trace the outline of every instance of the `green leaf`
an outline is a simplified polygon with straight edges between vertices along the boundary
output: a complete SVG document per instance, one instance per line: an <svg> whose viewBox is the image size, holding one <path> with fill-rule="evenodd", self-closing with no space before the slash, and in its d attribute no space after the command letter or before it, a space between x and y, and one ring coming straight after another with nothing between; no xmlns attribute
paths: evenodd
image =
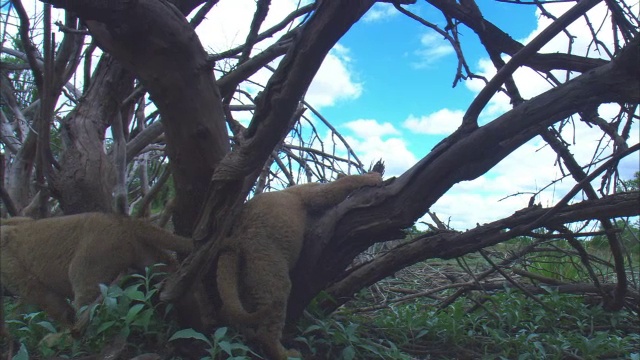
<svg viewBox="0 0 640 360"><path fill-rule="evenodd" d="M12 360L27 360L29 359L29 355L26 347L25 344L21 344L20 348L16 354L12 357Z"/></svg>
<svg viewBox="0 0 640 360"><path fill-rule="evenodd" d="M57 332L56 331L55 327L48 321L38 321L40 322L36 322L36 324L44 328L50 332L53 333Z"/></svg>
<svg viewBox="0 0 640 360"><path fill-rule="evenodd" d="M308 327L303 331L304 334L315 331L320 329L322 328L318 325L312 325Z"/></svg>
<svg viewBox="0 0 640 360"><path fill-rule="evenodd" d="M218 345L224 352L230 356L234 355L233 354L233 351L231 345L228 341L220 341L218 344Z"/></svg>
<svg viewBox="0 0 640 360"><path fill-rule="evenodd" d="M221 340L226 334L228 330L228 328L226 327L219 327L214 333L213 339L214 337L215 341L217 341Z"/></svg>
<svg viewBox="0 0 640 360"><path fill-rule="evenodd" d="M355 359L356 352L353 346L349 346L343 349L341 358L345 360L351 360Z"/></svg>
<svg viewBox="0 0 640 360"><path fill-rule="evenodd" d="M101 324L96 331L96 334L99 334L107 330L112 327L115 323L115 321L108 321Z"/></svg>
<svg viewBox="0 0 640 360"><path fill-rule="evenodd" d="M151 322L151 319L154 314L154 313L153 309L146 309L140 313L138 317L130 324L138 326L142 326L145 332L148 332L148 328Z"/></svg>
<svg viewBox="0 0 640 360"><path fill-rule="evenodd" d="M136 304L130 308L125 318L125 323L129 324L135 320L138 313L144 308L144 304Z"/></svg>
<svg viewBox="0 0 640 360"><path fill-rule="evenodd" d="M145 296L143 292L138 289L140 284L137 284L139 286L134 286L128 287L124 290L124 295L128 298L132 300L143 301L145 300Z"/></svg>
<svg viewBox="0 0 640 360"><path fill-rule="evenodd" d="M100 291L101 295L106 299L108 296L108 286L104 284L100 283L101 284L98 284Z"/></svg>
<svg viewBox="0 0 640 360"><path fill-rule="evenodd" d="M187 328L189 329L184 329L180 330L175 333L170 337L169 341L172 341L178 339L193 339L200 340L205 342L210 346L212 345L208 338L206 336L199 332L191 328Z"/></svg>

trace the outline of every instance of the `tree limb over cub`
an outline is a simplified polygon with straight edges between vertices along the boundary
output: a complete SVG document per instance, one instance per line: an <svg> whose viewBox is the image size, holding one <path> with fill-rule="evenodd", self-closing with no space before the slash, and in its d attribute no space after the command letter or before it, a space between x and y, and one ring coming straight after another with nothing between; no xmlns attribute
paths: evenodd
<svg viewBox="0 0 640 360"><path fill-rule="evenodd" d="M159 263L169 264L175 261L169 251L186 255L193 249L190 239L182 238L143 221L112 214L94 213L81 214L36 220L28 218L3 219L0 240L0 268L1 282L9 291L20 296L27 302L38 305L56 320L67 326L72 326L75 320L75 310L67 303L66 298L73 298L73 304L78 308L91 303L99 294L99 283L110 283L119 275L129 269L143 271L144 267Z"/></svg>
<svg viewBox="0 0 640 360"><path fill-rule="evenodd" d="M296 263L302 249L306 227L311 219L346 199L354 190L366 186L376 186L382 183L381 173L367 173L369 174L345 176L331 183L298 185L276 192L259 194L246 203L239 215L229 236L221 240L217 269L217 286L223 303L221 311L222 317L231 324L241 327L247 337L261 345L266 355L271 359L285 359L289 356L299 356L295 350L285 350L280 341L285 321L287 302L291 288L289 273Z"/></svg>

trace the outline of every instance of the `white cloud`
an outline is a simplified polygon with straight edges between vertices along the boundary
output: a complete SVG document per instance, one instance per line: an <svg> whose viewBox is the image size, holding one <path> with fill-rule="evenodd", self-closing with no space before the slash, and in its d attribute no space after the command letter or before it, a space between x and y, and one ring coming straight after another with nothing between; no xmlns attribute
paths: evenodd
<svg viewBox="0 0 640 360"><path fill-rule="evenodd" d="M527 206L530 197L552 183L537 196L535 202L545 207L551 207L577 183L570 175L562 179L562 171L556 166L557 154L538 136L523 145L504 159L486 174L474 180L457 184L444 195L432 208L445 222L450 216L451 226L460 230L472 228L477 223L483 224L503 218ZM562 134L566 140L576 139L568 147L580 165L585 165L591 162L598 144L605 147L602 157L612 152L611 143L601 142L603 134L599 129L590 127L576 119L574 126L564 126ZM640 167L637 153L623 160L619 168L621 177L625 179L631 178ZM616 106L605 103L600 110L600 114L607 121L617 113ZM630 143L637 143L640 136L640 130L637 124L632 128ZM600 186L601 178L597 177L592 184L597 190ZM579 193L577 200L583 199ZM569 173L565 167L565 174Z"/></svg>
<svg viewBox="0 0 640 360"><path fill-rule="evenodd" d="M414 53L419 59L411 64L416 68L422 68L427 67L444 57L454 53L454 50L449 42L441 35L432 31L426 33L421 36L420 41L422 47L414 52Z"/></svg>
<svg viewBox="0 0 640 360"><path fill-rule="evenodd" d="M237 0L235 1L222 1L215 5L205 20L196 30L205 49L216 52L221 52L243 44L246 39L255 9L255 0ZM337 101L354 99L361 96L363 85L356 81L350 64L352 60L349 55L349 49L338 43L325 58L307 92L305 99L317 109L334 105ZM269 9L269 13L262 26L261 31L269 28L278 23L299 5L299 0L281 0L272 3ZM262 69L252 76L250 80L261 85L265 85L272 74L270 70ZM255 45L256 50L262 50L274 43L282 34L282 32ZM262 90L261 86L245 82L242 87L251 94L255 95ZM279 62L278 58L269 65L275 68Z"/></svg>
<svg viewBox="0 0 640 360"><path fill-rule="evenodd" d="M397 137L386 139L382 139L379 137L372 137L363 139L346 136L345 138L365 166L365 167L381 159L385 162L386 167L385 174L385 178L400 175L412 166L417 162L415 155L407 149L407 145L404 139Z"/></svg>
<svg viewBox="0 0 640 360"><path fill-rule="evenodd" d="M554 152L548 147L543 146L541 138L535 138L518 149L504 159L489 172L474 180L458 183L436 202L431 210L440 215L443 221L450 217L452 227L461 230L472 228L478 223L483 224L508 216L520 209L526 207L532 194L538 191L559 176L559 170L553 165L556 158ZM544 206L549 206L573 184L571 180L558 183L552 188L536 198L536 203L540 203Z"/></svg>
<svg viewBox="0 0 640 360"><path fill-rule="evenodd" d="M385 161L386 168L385 177L397 176L401 174L416 163L417 159L413 153L407 148L407 143L401 136L401 132L394 127L391 123L387 122L382 123L374 119L359 119L345 123L343 126L347 128L352 132L352 136L344 136L347 142L355 152L364 165L367 166L381 159Z"/></svg>
<svg viewBox="0 0 640 360"><path fill-rule="evenodd" d="M332 106L338 101L358 98L362 92L363 85L353 79L353 75L350 66L351 59L349 56L349 50L338 43L325 58L321 66L313 80L309 88L306 96L306 100L317 109L326 106Z"/></svg>
<svg viewBox="0 0 640 360"><path fill-rule="evenodd" d="M232 1L221 1L216 4L208 14L206 18L198 27L196 31L205 49L209 49L216 52L220 52L241 45L245 42L256 7L256 2L253 0L236 0ZM273 26L279 22L298 7L300 1L294 0L280 0L274 2L270 5L268 14L262 25L260 30L263 31ZM259 49L263 49L275 42L283 33L282 31L272 37L265 40L255 47ZM301 16L298 21L302 19Z"/></svg>
<svg viewBox="0 0 640 360"><path fill-rule="evenodd" d="M563 176L556 162L557 154L537 136L504 159L486 174L475 180L457 184L431 208L445 221L450 217L453 228L465 229L474 227L476 223L487 223L510 215L517 210L527 206L530 197L547 185L552 184L536 197L536 203L551 207L575 185L575 180L570 176L554 183ZM562 136L570 142L569 149L581 166L592 162L595 153L602 159L612 152L612 143L597 127L590 127L577 118L562 129ZM567 29L575 38L572 44L572 53L585 56L607 58L605 51L595 52L591 33L584 19L580 18ZM513 75L523 98L529 99L550 89L551 85L541 76L528 68L520 68ZM491 99L481 115L481 124L490 121L512 108L508 97L501 92ZM569 38L562 32L545 46L541 52L552 53L565 53L569 46ZM630 178L640 167L636 153L620 163L621 178ZM476 72L490 79L497 73L489 59L480 59ZM605 4L600 4L588 13L592 24L602 24L606 13ZM608 121L618 113L619 106L612 104L602 104L599 109L599 115ZM555 16L559 16L571 7L574 3L545 4L546 9ZM527 43L551 23L549 19L539 17L538 27L521 42ZM486 85L481 79L464 82L470 90L477 93ZM611 27L603 28L597 36L606 44L612 44ZM637 144L640 133L637 122L633 126L628 144ZM566 72L555 72L559 80L564 81L567 76ZM413 119L405 124L416 127L423 122ZM596 189L601 185L598 177L593 183ZM580 75L573 73L569 77ZM505 62L510 59L505 55Z"/></svg>
<svg viewBox="0 0 640 360"><path fill-rule="evenodd" d="M569 26L567 30L574 37L570 39L563 31L546 44L539 52L544 53L566 53L568 49L572 48L572 53L577 55L608 59L607 53L601 48L597 48L592 39L591 31L585 19L581 17ZM530 99L552 88L551 84L541 75L527 67L522 67L514 72L514 79L524 99ZM491 120L512 108L510 100L505 94L500 92L493 97L481 114L481 123ZM597 5L587 13L592 25L605 23L604 18L608 15L605 2ZM541 15L540 10L537 10L538 21L537 26L529 35L519 41L524 44L528 43L547 27L551 24L552 20ZM496 73L495 68L489 59L485 58L478 61L476 73L490 80ZM558 17L572 7L574 3L561 2L545 4L545 9L554 16ZM466 87L477 94L485 85L485 81L478 79L473 79L465 82ZM599 40L604 44L613 44L613 36L609 27L597 33ZM554 71L553 74L562 81L567 77L566 71ZM504 55L504 60L508 62L511 57ZM638 5L637 3L633 7L637 13ZM569 77L574 77L580 74L572 73Z"/></svg>
<svg viewBox="0 0 640 360"><path fill-rule="evenodd" d="M350 129L357 137L365 139L372 137L382 137L386 135L399 135L400 133L390 122L380 123L375 120L371 119L359 119L344 124L344 126Z"/></svg>
<svg viewBox="0 0 640 360"><path fill-rule="evenodd" d="M507 216L514 212L506 209L520 209L526 206L527 199L512 197L501 200L502 196L496 195L489 195L476 192L465 192L458 190L457 184L448 192L438 200L438 201L431 209L444 223L458 230L464 230L473 228L478 224L482 225ZM430 218L424 216L423 221L430 222Z"/></svg>
<svg viewBox="0 0 640 360"><path fill-rule="evenodd" d="M394 16L397 16L399 13L392 4L386 3L376 2L373 6L362 18L363 21L368 23L375 22L383 21Z"/></svg>
<svg viewBox="0 0 640 360"><path fill-rule="evenodd" d="M541 52L551 53L558 52L565 52L571 47L572 53L597 58L610 59L606 49L599 46L604 45L608 46L608 51L612 54L613 34L609 25L610 21L607 19L610 15L605 1L591 8L586 14L591 24L596 31L603 25L597 35L600 43L597 44L593 41L589 24L585 21L585 17L581 17L567 27L567 32L574 37L570 38L566 33L562 32L555 37L542 48ZM542 15L539 9L535 12L538 17L538 27L521 42L527 43L531 40L552 23L552 20ZM548 12L557 17L563 14L575 5L572 3L550 3L545 5L545 8ZM627 3L633 14L637 14L639 8L638 1L632 5Z"/></svg>
<svg viewBox="0 0 640 360"><path fill-rule="evenodd" d="M464 112L460 110L452 110L444 108L435 112L418 118L412 114L404 121L403 126L408 129L416 133L439 135L446 135L450 134L460 126Z"/></svg>

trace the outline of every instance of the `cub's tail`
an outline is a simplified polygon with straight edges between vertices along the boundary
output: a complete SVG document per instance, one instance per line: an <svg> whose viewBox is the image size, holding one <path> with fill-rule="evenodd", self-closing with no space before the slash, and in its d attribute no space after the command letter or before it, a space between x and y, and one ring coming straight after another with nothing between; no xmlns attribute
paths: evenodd
<svg viewBox="0 0 640 360"><path fill-rule="evenodd" d="M17 217L6 218L0 219L0 225L3 226L13 226L21 224L27 222L35 221L35 219L29 217L19 216L15 216Z"/></svg>
<svg viewBox="0 0 640 360"><path fill-rule="evenodd" d="M170 232L141 220L131 219L133 221L128 225L134 228L139 238L143 239L144 242L149 245L166 250L174 251L181 256L187 256L193 249L193 242L188 238L173 234Z"/></svg>
<svg viewBox="0 0 640 360"><path fill-rule="evenodd" d="M218 291L223 304L221 311L223 317L233 325L237 325L249 327L257 326L258 321L269 311L268 307L263 308L251 313L246 310L242 304L239 291L239 285L241 280L239 275L240 267L240 261L238 253L230 251L222 251L218 259L216 275Z"/></svg>

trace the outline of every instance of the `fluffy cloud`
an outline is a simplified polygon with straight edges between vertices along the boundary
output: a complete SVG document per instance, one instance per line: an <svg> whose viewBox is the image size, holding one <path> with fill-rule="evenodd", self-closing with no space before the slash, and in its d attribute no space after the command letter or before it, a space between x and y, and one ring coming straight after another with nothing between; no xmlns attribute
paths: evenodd
<svg viewBox="0 0 640 360"><path fill-rule="evenodd" d="M319 70L309 88L305 99L316 108L334 105L336 101L346 100L358 98L361 95L363 84L354 81L350 66L351 60L348 49L340 44L336 45L325 58Z"/></svg>
<svg viewBox="0 0 640 360"><path fill-rule="evenodd" d="M407 144L402 138L396 137L387 139L383 139L378 137L374 137L361 139L348 136L344 137L359 157L363 164L367 166L381 159L384 161L386 166L385 177L397 176L403 173L417 162L415 155L407 149Z"/></svg>
<svg viewBox="0 0 640 360"><path fill-rule="evenodd" d="M400 137L401 133L391 124L387 122L381 123L373 119L358 119L342 125L351 131L352 135L344 137L365 166L373 163L380 159L384 160L387 167L385 172L385 176L397 176L401 174L417 162L415 155L407 149L407 143ZM396 136L385 138L392 135Z"/></svg>
<svg viewBox="0 0 640 360"><path fill-rule="evenodd" d="M369 23L383 21L391 17L397 16L399 13L391 3L384 3L378 2L362 17L362 21Z"/></svg>
<svg viewBox="0 0 640 360"><path fill-rule="evenodd" d="M460 110L451 110L445 108L430 114L419 117L417 117L412 114L404 121L403 126L411 131L416 133L438 135L446 135L450 134L458 128L462 122L464 112Z"/></svg>
<svg viewBox="0 0 640 360"><path fill-rule="evenodd" d="M581 17L568 26L567 31L572 37L568 37L566 33L562 32L556 36L541 49L540 53L566 53L569 48L573 54L597 58L610 59L608 53L612 53L613 35L609 28L598 31L598 43L594 42L591 33L590 25ZM514 74L514 79L523 97L527 100L552 88L551 84L543 76L528 68L520 67ZM511 106L509 98L504 93L498 93L491 100L480 116L482 122L492 119L509 110ZM610 15L604 2L597 5L587 13L591 24L603 24L607 22L606 18ZM551 24L552 20L541 14L539 8L536 12L538 19L537 27L527 36L519 41L525 45L532 40ZM576 4L568 2L546 3L545 8L552 16L559 17ZM489 80L496 74L496 70L489 59L484 58L479 61L476 72ZM484 81L479 79L472 79L464 83L472 92L479 92L485 85ZM557 71L553 74L560 79L564 79L568 74L563 71ZM640 6L636 3L630 7L633 13L637 13ZM505 61L509 61L510 56L503 56ZM568 77L574 77L580 74L572 73ZM610 48L601 47L604 45Z"/></svg>
<svg viewBox="0 0 640 360"><path fill-rule="evenodd" d="M572 36L571 38L563 31L555 37L542 48L541 52L552 53L559 51L565 53L568 49L572 49L572 53L597 58L610 59L609 54L613 53L611 46L613 43L613 34L610 30L610 27L604 26L598 31L596 24L606 24L610 22L608 18L610 14L604 1L591 9L586 14L590 21L591 25L596 28L599 43L593 42L590 26L583 17L575 21L567 27L567 32ZM551 24L553 20L541 14L539 9L535 12L538 17L538 27L521 42L527 43L531 40ZM557 17L561 15L575 5L572 3L565 3L560 2L545 4L545 9L550 13ZM632 14L637 14L639 9L638 1L634 5L627 4L630 8ZM609 48L601 47L604 45Z"/></svg>
<svg viewBox="0 0 640 360"><path fill-rule="evenodd" d="M482 224L497 220L527 206L531 195L539 192L535 201L546 207L552 206L570 190L576 183L571 176L564 177L557 164L557 155L540 137L536 137L513 152L487 173L477 179L457 184L442 197L431 209L441 216L442 221L450 219L452 227L460 230L472 228L477 223ZM562 134L566 139L579 139L568 146L579 164L589 164L594 154L603 151L605 155L611 152L611 143L602 142L602 131L592 128L577 120L574 125L564 127ZM624 159L620 165L620 176L624 179L631 178L639 168L637 153ZM607 119L613 116L614 105L602 105L600 113ZM632 129L630 143L637 143L640 130L636 124ZM600 186L601 178L597 178L592 182L596 190ZM577 200L582 200L580 194Z"/></svg>
<svg viewBox="0 0 640 360"><path fill-rule="evenodd" d="M237 46L241 45L245 42L256 7L256 2L252 0L236 0L234 1L222 1L217 3L208 14L206 18L198 27L196 31L204 47L210 51L217 52L221 52ZM270 5L268 14L262 25L261 30L265 30L273 26L278 23L292 11L298 7L298 0L280 0ZM275 42L282 34L279 33L258 44L257 49L263 49Z"/></svg>
<svg viewBox="0 0 640 360"><path fill-rule="evenodd" d="M388 122L382 123L372 119L359 119L343 124L360 138L381 137L387 135L399 135L400 133L392 124Z"/></svg>
<svg viewBox="0 0 640 360"><path fill-rule="evenodd" d="M545 186L559 177L559 170L553 166L556 158L555 154L540 138L536 138L521 147L504 159L488 173L474 180L457 184L435 203L431 210L442 216L441 220L449 219L452 227L460 230L472 228L478 223L482 224L497 220L527 206L531 196ZM550 191L543 192L540 196L536 197L536 203L540 203L544 206L549 206L566 192L573 184L571 180L557 182Z"/></svg>
<svg viewBox="0 0 640 360"><path fill-rule="evenodd" d="M419 59L411 64L416 68L423 68L428 67L440 59L454 53L454 50L449 42L442 36L435 32L431 31L422 35L420 39L421 48L415 51L414 53Z"/></svg>
<svg viewBox="0 0 640 360"><path fill-rule="evenodd" d="M205 48L214 52L221 52L243 44L246 39L255 8L255 0L237 0L235 1L223 1L215 5L203 23L197 28L197 32ZM337 44L326 57L307 92L306 100L317 109L334 105L337 101L358 98L362 91L362 84L355 81L350 64L349 48ZM271 4L268 15L263 24L261 30L264 30L278 23L299 5L299 0L281 0ZM263 88L252 83L265 85L272 74L270 70L262 69L251 77L250 81L242 85L245 90L254 95ZM256 50L262 50L274 43L283 34L279 33L255 45ZM270 66L277 67L280 59L276 59Z"/></svg>

